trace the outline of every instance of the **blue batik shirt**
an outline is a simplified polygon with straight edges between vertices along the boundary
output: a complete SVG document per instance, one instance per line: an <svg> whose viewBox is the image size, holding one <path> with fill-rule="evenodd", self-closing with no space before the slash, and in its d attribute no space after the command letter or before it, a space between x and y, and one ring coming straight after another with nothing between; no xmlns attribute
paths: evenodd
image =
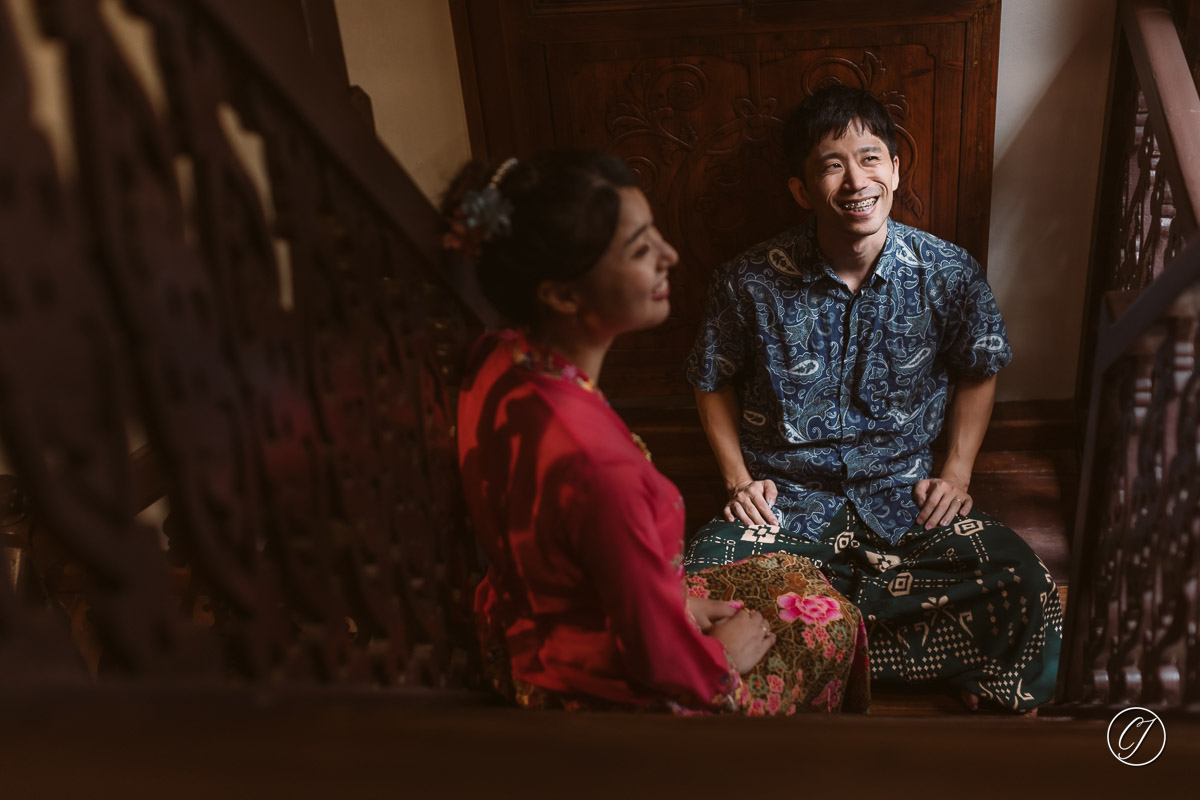
<svg viewBox="0 0 1200 800"><path fill-rule="evenodd" d="M912 526L919 511L912 494L915 483L931 475L931 443L942 428L950 378L993 376L1012 359L999 307L979 265L965 250L925 232L888 220L887 240L874 270L853 296L821 254L812 220L754 247L714 272L701 328L686 364L687 379L698 389L712 392L732 382L741 402L740 441L747 467L754 479L771 479L779 491L774 510L781 525L815 541L848 499L864 521L879 536L893 544Z"/></svg>

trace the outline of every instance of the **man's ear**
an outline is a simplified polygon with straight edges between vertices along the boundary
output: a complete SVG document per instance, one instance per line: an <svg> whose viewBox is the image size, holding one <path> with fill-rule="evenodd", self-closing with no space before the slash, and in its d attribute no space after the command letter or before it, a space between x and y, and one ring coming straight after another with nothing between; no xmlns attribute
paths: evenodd
<svg viewBox="0 0 1200 800"><path fill-rule="evenodd" d="M788 187L795 201L803 208L811 210L813 207L806 187L801 179L794 176L788 179Z"/></svg>
<svg viewBox="0 0 1200 800"><path fill-rule="evenodd" d="M575 289L565 282L547 280L537 284L536 295L539 302L556 313L570 316L578 313L580 305L578 294Z"/></svg>
<svg viewBox="0 0 1200 800"><path fill-rule="evenodd" d="M893 156L893 175L891 181L891 191L895 192L898 188L900 177L900 166L898 156Z"/></svg>

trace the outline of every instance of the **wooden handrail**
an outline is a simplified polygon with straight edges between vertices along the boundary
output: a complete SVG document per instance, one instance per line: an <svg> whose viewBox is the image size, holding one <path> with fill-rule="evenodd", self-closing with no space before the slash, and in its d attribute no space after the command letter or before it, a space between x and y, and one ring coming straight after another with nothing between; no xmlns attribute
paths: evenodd
<svg viewBox="0 0 1200 800"><path fill-rule="evenodd" d="M199 5L218 22L221 28L236 40L243 53L276 88L307 127L337 159L364 192L429 265L445 265L445 269L436 271L436 279L480 322L488 324L495 316L465 264L458 259L447 258L437 245L440 240L439 215L400 164L373 133L363 126L343 87L294 38L274 35L278 22L273 4L236 0L199 0ZM346 114L330 114L331 109L345 106Z"/></svg>
<svg viewBox="0 0 1200 800"><path fill-rule="evenodd" d="M1109 318L1107 310L1098 335L1094 373L1100 375L1120 357L1131 349L1144 332L1162 318L1170 307L1187 288L1200 282L1200 241L1193 241L1171 263L1170 267L1141 292L1116 319ZM1200 140L1196 143L1200 150Z"/></svg>
<svg viewBox="0 0 1200 800"><path fill-rule="evenodd" d="M1162 155L1160 163L1167 171L1176 210L1176 223L1183 221L1187 238L1200 229L1200 148L1200 99L1171 13L1161 0L1122 0L1119 17L1130 49Z"/></svg>

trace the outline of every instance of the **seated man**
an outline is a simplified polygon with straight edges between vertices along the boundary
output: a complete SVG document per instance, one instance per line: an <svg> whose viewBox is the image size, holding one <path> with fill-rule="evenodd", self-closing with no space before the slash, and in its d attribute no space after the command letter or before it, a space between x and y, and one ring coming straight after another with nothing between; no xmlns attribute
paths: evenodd
<svg viewBox="0 0 1200 800"><path fill-rule="evenodd" d="M997 372L1012 359L1004 325L982 269L964 249L888 219L899 177L894 123L881 103L866 91L839 86L821 89L799 105L787 122L783 138L794 199L813 214L810 221L756 246L715 271L702 326L687 364L703 425L731 497L722 516L702 528L687 550L686 565L691 571L771 551L788 551L811 558L867 619L872 679L884 685L950 684L973 710L981 697L1002 708L1027 712L1053 696L1061 639L1062 611L1054 581L1032 550L1011 529L972 509L969 478L991 414ZM955 385L948 412L948 456L939 478L932 478L931 443L943 426L950 383Z"/></svg>

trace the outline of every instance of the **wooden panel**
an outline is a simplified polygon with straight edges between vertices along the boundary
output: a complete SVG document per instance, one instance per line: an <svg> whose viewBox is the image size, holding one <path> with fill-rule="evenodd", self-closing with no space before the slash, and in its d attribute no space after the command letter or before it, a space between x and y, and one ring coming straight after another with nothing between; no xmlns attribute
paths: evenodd
<svg viewBox="0 0 1200 800"><path fill-rule="evenodd" d="M803 220L786 187L787 171L780 142L784 118L793 106L823 83L836 82L868 88L888 106L899 127L900 187L892 217L966 246L981 262L986 257L999 5L991 0L946 0L931 3L831 2L724 3L647 1L597 4L586 0L533 0L527 4L456 0L457 38L470 44L463 80L467 94L480 100L469 116L476 155L496 158L526 154L548 145L594 148L620 155L637 171L664 234L680 251L681 261L673 280L672 315L662 327L620 339L605 365L605 388L611 397L634 406L679 405L692 395L681 368L699 322L703 299L712 269L747 247Z"/></svg>
<svg viewBox="0 0 1200 800"><path fill-rule="evenodd" d="M781 145L783 117L788 109L824 82L835 81L870 89L884 101L897 119L901 182L892 216L904 222L952 236L955 230L954 207L943 205L941 219L934 219L932 157L938 64L921 39L936 39L938 31L916 28L913 42L869 48L883 33L871 30L856 30L846 47L820 48L820 36L810 32L750 37L743 52L720 54L734 43L713 39L690 43L692 51L708 51L711 55L682 57L658 54L672 49L673 42L656 41L653 46L567 45L548 48L557 143L619 154L637 170L665 237L677 244L681 259L675 275L671 318L660 328L623 338L606 363L608 391L615 396L687 396L690 392L680 370L663 370L662 365L681 364L698 326L711 269L750 246L799 222L804 217L784 185L788 172ZM951 72L946 81L951 98L961 93L959 75ZM953 159L942 175L957 178Z"/></svg>

